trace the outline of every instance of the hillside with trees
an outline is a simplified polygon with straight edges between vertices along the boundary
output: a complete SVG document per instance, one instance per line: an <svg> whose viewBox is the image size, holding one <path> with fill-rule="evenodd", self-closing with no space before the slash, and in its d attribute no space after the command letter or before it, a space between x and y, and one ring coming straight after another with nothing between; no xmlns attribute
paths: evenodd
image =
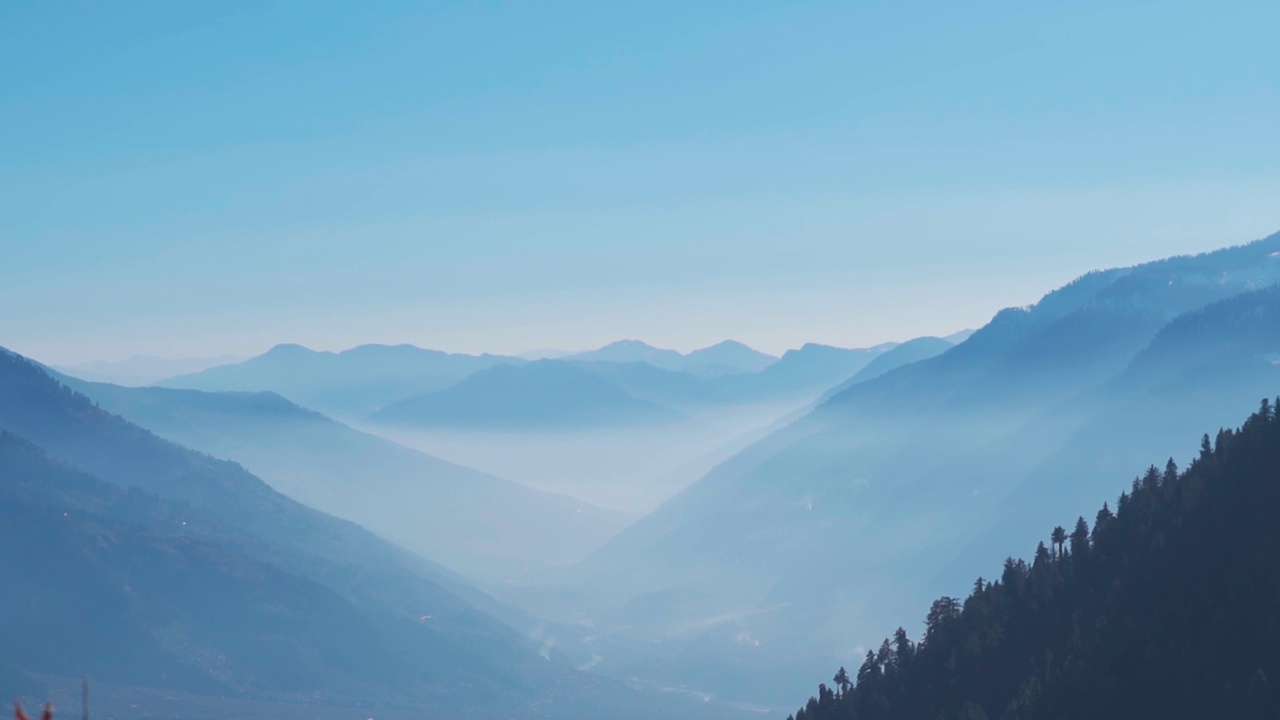
<svg viewBox="0 0 1280 720"><path fill-rule="evenodd" d="M1239 428L1204 437L1199 455L1184 472L1170 460L1162 471L1152 465L1113 506L1104 503L1091 524L1079 517L1070 530L1059 525L1029 560L1006 559L997 580L977 579L968 598L941 597L928 610L923 637L915 642L901 627L867 656L854 674L842 668L792 720L905 720L930 718L1052 720L1063 718L1280 718L1280 661L1273 650L1280 642L1280 525L1280 425L1274 405L1267 401Z"/></svg>

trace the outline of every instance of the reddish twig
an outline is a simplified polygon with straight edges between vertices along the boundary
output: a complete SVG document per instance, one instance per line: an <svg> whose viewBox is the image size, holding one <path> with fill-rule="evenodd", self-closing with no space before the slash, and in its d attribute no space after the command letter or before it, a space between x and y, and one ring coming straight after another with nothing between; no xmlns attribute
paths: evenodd
<svg viewBox="0 0 1280 720"><path fill-rule="evenodd" d="M15 720L30 720L30 719L19 702L15 701ZM52 720L53 716L53 707L52 703L46 703L41 719L42 720Z"/></svg>

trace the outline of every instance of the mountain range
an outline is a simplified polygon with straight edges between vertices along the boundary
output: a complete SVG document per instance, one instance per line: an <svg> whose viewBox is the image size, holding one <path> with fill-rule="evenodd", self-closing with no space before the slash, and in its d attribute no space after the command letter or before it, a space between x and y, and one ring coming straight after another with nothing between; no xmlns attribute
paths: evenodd
<svg viewBox="0 0 1280 720"><path fill-rule="evenodd" d="M566 358L583 362L645 363L661 369L703 376L717 376L754 373L763 370L779 358L760 352L738 342L729 340L685 354L672 350L656 348L638 340L622 340L610 344L596 350L570 355Z"/></svg>
<svg viewBox="0 0 1280 720"><path fill-rule="evenodd" d="M551 565L572 562L601 544L631 521L630 517L560 495L539 491L495 476L450 463L354 429L269 392L207 392L161 388L129 388L64 378L64 382L107 410L186 447L240 463L282 493L319 510L350 520L469 576L497 580L528 565Z"/></svg>
<svg viewBox="0 0 1280 720"><path fill-rule="evenodd" d="M591 428L656 424L678 421L678 413L632 396L617 386L574 363L554 360L540 360L524 365L503 365L479 371L455 385L443 390L413 397L388 405L370 416L374 422L424 427L537 430L542 429Z"/></svg>
<svg viewBox="0 0 1280 720"><path fill-rule="evenodd" d="M101 532L129 540L128 552L160 552L181 559L187 550L165 545L187 532L226 557L233 578L298 579L298 603L325 589L338 597L297 618L298 625L412 621L410 596L454 609L450 638L487 637L513 666L474 666L533 679L528 687L582 683L566 656L603 676L760 707L779 707L829 668L865 654L869 637L912 621L907 610L971 582L989 558L1012 556L1060 518L1092 513L1098 500L1124 491L1119 479L1195 445L1204 430L1230 425L1280 384L1280 233L1240 247L1087 273L1028 306L1004 309L976 331L856 350L808 344L774 359L731 342L686 355L630 340L556 360L452 355L410 347L368 346L334 354L281 345L259 358L162 383L194 388L126 388L67 380L101 408L21 359L11 362L0 419L14 464L58 487L96 487L74 511L98 513L67 541L75 546L103 542ZM568 433L597 428L687 427L707 415L779 402L778 424L727 447L727 459L637 522L552 493L542 493L396 445L316 412L439 436L441 448L457 433ZM279 490L487 582L488 598L451 572L278 494ZM300 687L247 670L217 687L219 692L298 694ZM131 492L147 493L141 516L159 539L135 539L116 524ZM318 639L298 651L320 664L306 682L343 672ZM70 502L27 488L14 500L53 510ZM380 573L359 592L332 585L358 568ZM430 695L431 682L410 677L401 688L409 698ZM111 558L85 576L124 575L129 567ZM522 708L536 693L497 693L495 701ZM164 525L185 510L196 509L193 531ZM244 468L193 453L166 439L243 463ZM354 675L344 697L374 686ZM374 643L367 652L374 667L387 647ZM183 637L202 638L210 631L193 624ZM18 661L0 656L0 671Z"/></svg>
<svg viewBox="0 0 1280 720"><path fill-rule="evenodd" d="M140 386L149 385L177 375L197 373L210 368L241 362L247 358L234 355L203 357L170 358L151 355L136 355L123 360L86 362L57 368L61 371L86 380L112 383L130 386Z"/></svg>
<svg viewBox="0 0 1280 720"><path fill-rule="evenodd" d="M417 394L441 390L457 383L476 371L498 365L524 363L523 359L505 356L452 354L405 345L363 345L340 352L317 351L293 344L281 344L263 354L239 363L211 368L198 373L173 377L158 384L164 387L210 391L274 391L303 406L342 417L363 417L392 402Z"/></svg>
<svg viewBox="0 0 1280 720"><path fill-rule="evenodd" d="M604 654L607 671L692 679L708 692L748 689L754 702L775 703L799 678L848 655L875 628L906 622L901 609L977 574L973 558L1015 552L1054 516L1083 512L1109 489L1086 481L1131 473L1150 457L1176 453L1206 428L1228 423L1276 388L1280 334L1273 331L1275 284L1280 278L1280 234L1242 247L1088 274L1026 308L1008 309L954 348L833 391L812 413L750 446L625 531L583 562L570 584L596 593L594 608L579 619L618 628ZM707 673L708 657L732 658L733 672ZM663 637L662 648L638 649L644 638Z"/></svg>
<svg viewBox="0 0 1280 720"><path fill-rule="evenodd" d="M807 403L838 383L847 380L897 344L888 343L867 349L849 349L810 344L776 358L730 340L685 354L626 339L593 351L531 361L520 357L450 354L408 346L365 345L338 353L313 351L296 345L280 345L253 359L161 381L159 387L217 392L274 392L304 407L355 422L367 421L390 427L500 431L573 430L588 427L634 427L682 421L687 411L757 403ZM950 347L949 340L921 339L876 365L887 369L896 357L908 362Z"/></svg>
<svg viewBox="0 0 1280 720"><path fill-rule="evenodd" d="M275 701L278 717L313 717L312 707L344 705L384 717L410 717L443 711L477 717L593 717L632 692L576 673L563 658L478 609L454 575L359 528L290 500L238 465L185 449L102 409L22 357L3 350L0 361L0 569L8 583L0 599L0 663L9 685L30 683L27 673L53 677L89 674L112 686L167 688L197 698L255 698Z"/></svg>

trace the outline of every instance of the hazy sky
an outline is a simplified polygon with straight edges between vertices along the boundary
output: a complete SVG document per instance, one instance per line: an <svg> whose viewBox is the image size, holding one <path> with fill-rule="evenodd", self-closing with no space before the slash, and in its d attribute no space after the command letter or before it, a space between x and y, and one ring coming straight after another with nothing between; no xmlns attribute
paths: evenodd
<svg viewBox="0 0 1280 720"><path fill-rule="evenodd" d="M54 363L121 357L137 352L171 355L252 353L284 340L332 350L364 342L407 342L450 350L515 352L535 347L583 348L627 336L686 350L731 336L774 352L808 341L859 345L982 324L1002 306L1024 304L1085 270L1243 242L1280 230L1280 70L1276 40L1280 2L744 2L528 3L260 2L0 3L0 344Z"/></svg>

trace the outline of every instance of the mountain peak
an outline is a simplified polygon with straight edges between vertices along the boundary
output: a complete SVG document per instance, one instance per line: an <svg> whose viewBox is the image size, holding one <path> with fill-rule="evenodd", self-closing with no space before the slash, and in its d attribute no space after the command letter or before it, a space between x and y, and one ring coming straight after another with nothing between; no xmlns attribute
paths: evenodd
<svg viewBox="0 0 1280 720"><path fill-rule="evenodd" d="M680 353L674 350L655 347L639 340L631 339L623 339L608 344L598 349L569 356L573 360L619 362L647 362L666 369L678 369L677 365L683 357Z"/></svg>
<svg viewBox="0 0 1280 720"><path fill-rule="evenodd" d="M607 350L655 350L665 352L677 352L675 351L657 347L637 339L622 339L607 344L598 349L598 351Z"/></svg>
<svg viewBox="0 0 1280 720"><path fill-rule="evenodd" d="M274 346L267 351L263 356L298 356L306 354L312 354L317 352L302 345L294 343L281 343Z"/></svg>
<svg viewBox="0 0 1280 720"><path fill-rule="evenodd" d="M687 354L691 355L701 352L720 350L745 351L745 352L765 354L739 341L727 339L706 347L698 349Z"/></svg>
<svg viewBox="0 0 1280 720"><path fill-rule="evenodd" d="M684 356L686 370L705 375L721 375L759 372L776 361L778 357L763 353L736 340L725 340L713 345L693 351Z"/></svg>

